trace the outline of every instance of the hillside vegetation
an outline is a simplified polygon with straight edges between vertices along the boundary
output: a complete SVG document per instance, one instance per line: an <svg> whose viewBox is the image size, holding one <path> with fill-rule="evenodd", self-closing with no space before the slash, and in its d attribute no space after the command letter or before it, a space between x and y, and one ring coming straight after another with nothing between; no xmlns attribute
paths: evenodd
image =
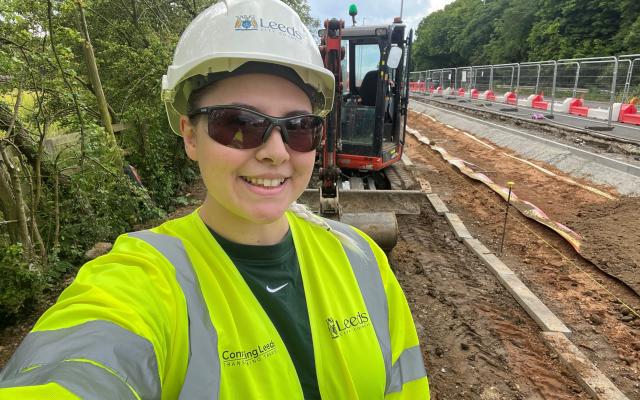
<svg viewBox="0 0 640 400"><path fill-rule="evenodd" d="M425 17L419 25L413 55L414 65L412 70L423 70L435 68L590 57L640 53L640 2L636 0L456 0L444 8Z"/></svg>

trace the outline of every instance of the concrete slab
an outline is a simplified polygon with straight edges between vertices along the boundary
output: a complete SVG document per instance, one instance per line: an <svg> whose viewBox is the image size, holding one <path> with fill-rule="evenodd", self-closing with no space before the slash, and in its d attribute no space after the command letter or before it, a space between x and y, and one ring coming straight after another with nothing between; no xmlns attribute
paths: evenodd
<svg viewBox="0 0 640 400"><path fill-rule="evenodd" d="M629 400L627 396L623 393L592 363L587 358L564 334L557 332L542 332L542 338L546 345L553 351L558 354L560 360L571 372L584 389L594 398L600 400Z"/></svg>
<svg viewBox="0 0 640 400"><path fill-rule="evenodd" d="M450 212L444 203L437 194L431 193L426 195L428 196L427 197L434 209L438 215L445 215L443 214Z"/></svg>
<svg viewBox="0 0 640 400"><path fill-rule="evenodd" d="M563 322L532 292L524 284L515 274L496 274L497 277L512 295L516 300L544 331L565 333L570 334L571 332L569 328L565 326Z"/></svg>
<svg viewBox="0 0 640 400"><path fill-rule="evenodd" d="M482 255L491 253L492 252L477 239L473 238L469 239L464 239L463 241L466 246L477 255L480 257Z"/></svg>
<svg viewBox="0 0 640 400"><path fill-rule="evenodd" d="M444 215L446 220L452 228L456 237L459 241L463 241L466 238L472 238L471 234L470 234L460 218L459 218L457 214L446 212Z"/></svg>

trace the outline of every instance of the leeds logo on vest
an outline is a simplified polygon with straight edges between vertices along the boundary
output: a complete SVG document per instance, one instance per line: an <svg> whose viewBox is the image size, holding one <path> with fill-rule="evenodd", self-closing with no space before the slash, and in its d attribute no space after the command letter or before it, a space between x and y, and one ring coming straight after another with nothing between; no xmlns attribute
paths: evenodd
<svg viewBox="0 0 640 400"><path fill-rule="evenodd" d="M358 313L349 317L340 319L331 317L327 318L326 321L330 335L333 339L337 339L347 334L370 326L370 318L366 312L358 312Z"/></svg>
<svg viewBox="0 0 640 400"><path fill-rule="evenodd" d="M232 351L234 350L223 350L222 355L223 362L225 366L242 366L254 364L263 360L277 353L277 349L273 341L262 345L258 345L252 348L244 350Z"/></svg>

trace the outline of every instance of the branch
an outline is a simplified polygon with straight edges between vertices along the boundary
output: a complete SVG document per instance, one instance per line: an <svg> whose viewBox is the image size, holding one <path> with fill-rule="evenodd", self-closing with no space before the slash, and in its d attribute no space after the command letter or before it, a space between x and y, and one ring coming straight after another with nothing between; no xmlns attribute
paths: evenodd
<svg viewBox="0 0 640 400"><path fill-rule="evenodd" d="M83 161L85 157L84 134L84 124L78 101L77 95L73 89L67 78L61 63L54 41L54 32L52 20L53 6L51 0L47 0L48 15L47 13L51 46L57 63L64 81L72 96L77 115L79 122L81 141L81 157L80 164L83 165Z"/></svg>

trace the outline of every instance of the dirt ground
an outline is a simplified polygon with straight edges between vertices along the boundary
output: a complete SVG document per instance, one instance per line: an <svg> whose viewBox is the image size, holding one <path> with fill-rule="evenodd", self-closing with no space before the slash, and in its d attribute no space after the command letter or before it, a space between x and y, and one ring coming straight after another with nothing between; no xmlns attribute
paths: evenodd
<svg viewBox="0 0 640 400"><path fill-rule="evenodd" d="M462 243L458 242L442 217L437 216L426 203L422 205L422 216L399 216L400 236L398 245L390 255L390 261L406 294L415 319L425 357L433 400L452 399L585 399L589 398L559 364L540 339L539 329L480 261Z"/></svg>
<svg viewBox="0 0 640 400"><path fill-rule="evenodd" d="M529 201L541 208L550 218L569 226L583 236L585 253L600 265L625 265L617 271L627 273L628 285L609 275L579 255L559 235L519 214L512 207L508 220L503 259L549 308L564 321L573 332L572 340L630 399L640 399L640 321L633 313L640 313L640 296L629 288L638 276L637 264L640 252L637 229L632 226L638 217L628 210L638 209L638 199L611 200L544 174L531 166L501 154L510 150L498 148L491 150L458 131L413 113L408 124L452 154L476 165L498 184L505 185L508 180L516 182L514 190L521 199ZM452 211L458 213L472 234L498 254L505 212L505 202L487 187L462 175L436 152L411 137L407 141L407 152L415 164L415 174L428 181ZM525 368L524 376L536 379L538 371ZM462 291L447 298L468 297L473 291ZM438 287L451 287L452 278L434 285ZM467 260L460 260L455 267L459 270L468 266ZM563 174L553 167L529 160L558 174ZM597 187L607 193L618 195L608 188ZM450 385L436 382L435 388ZM543 398L559 398L554 396L542 394ZM589 182L579 181L584 185L596 186ZM520 308L514 303L514 312ZM430 355L429 362L437 359Z"/></svg>
<svg viewBox="0 0 640 400"><path fill-rule="evenodd" d="M581 254L596 264L599 268L623 281L640 295L640 198L622 198L618 201L599 204L585 205L574 217L567 219L567 224L582 235L584 239L584 245L581 250Z"/></svg>

